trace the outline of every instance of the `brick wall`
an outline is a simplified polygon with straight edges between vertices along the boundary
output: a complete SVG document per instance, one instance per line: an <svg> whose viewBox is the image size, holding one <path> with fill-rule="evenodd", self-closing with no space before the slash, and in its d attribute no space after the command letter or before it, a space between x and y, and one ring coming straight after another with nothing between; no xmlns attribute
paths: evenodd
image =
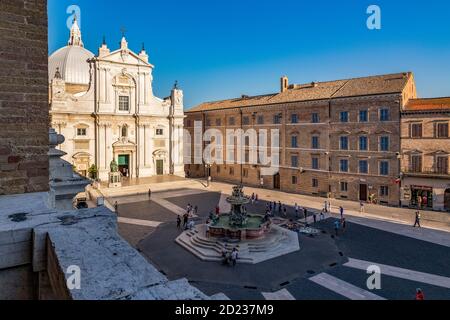
<svg viewBox="0 0 450 320"><path fill-rule="evenodd" d="M49 187L48 140L49 117L48 92L47 0L1 0L0 5L0 153L0 195L47 191Z"/></svg>

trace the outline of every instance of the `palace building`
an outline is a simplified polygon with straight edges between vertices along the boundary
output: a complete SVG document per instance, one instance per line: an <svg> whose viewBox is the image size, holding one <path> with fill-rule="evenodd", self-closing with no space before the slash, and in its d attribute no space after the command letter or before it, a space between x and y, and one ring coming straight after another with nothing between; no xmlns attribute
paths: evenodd
<svg viewBox="0 0 450 320"><path fill-rule="evenodd" d="M63 158L73 164L77 172L87 176L92 165L98 169L98 177L102 180L107 180L111 161L115 159L123 176L134 178L167 174L184 175L183 156L183 92L175 86L169 98L161 99L155 96L152 89L153 78L152 74L154 66L150 62L144 46L139 54L131 51L124 36L117 50L111 51L104 40L96 56L84 47L81 32L76 19L71 27L68 45L54 52L49 58L50 104L51 126L67 139L60 149L68 154Z"/></svg>
<svg viewBox="0 0 450 320"><path fill-rule="evenodd" d="M400 176L401 146L400 133L401 113L411 100L417 98L414 78L411 72L324 82L316 82L305 84L290 84L287 77L281 78L281 87L279 92L260 96L244 96L233 99L204 103L186 112L185 126L193 137L195 121L201 121L204 130L211 128L219 129L225 137L226 129L241 129L245 131L249 129L278 129L280 133L280 171L272 176L261 176L261 170L264 166L258 163L218 164L198 164L191 158L191 164L186 164L186 173L191 177L203 177L207 175L215 179L296 193L361 201L370 201L399 207L400 202L401 174ZM226 145L223 153L235 155L236 150L228 150ZM198 146L192 145L191 155ZM244 159L248 160L247 151Z"/></svg>
<svg viewBox="0 0 450 320"><path fill-rule="evenodd" d="M449 166L450 144L449 132L450 112L450 98L434 98L430 99L411 99L402 111L401 141L402 151L402 190L401 194L402 206L419 207L441 211L450 211L450 173Z"/></svg>

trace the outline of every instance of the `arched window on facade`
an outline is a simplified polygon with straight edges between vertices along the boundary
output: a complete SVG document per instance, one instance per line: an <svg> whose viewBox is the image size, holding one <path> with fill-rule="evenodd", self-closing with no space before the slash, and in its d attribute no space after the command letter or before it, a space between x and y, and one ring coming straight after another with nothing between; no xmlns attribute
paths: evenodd
<svg viewBox="0 0 450 320"><path fill-rule="evenodd" d="M125 137L124 138L128 136L128 128L125 124L123 127L122 125L121 132L121 137Z"/></svg>

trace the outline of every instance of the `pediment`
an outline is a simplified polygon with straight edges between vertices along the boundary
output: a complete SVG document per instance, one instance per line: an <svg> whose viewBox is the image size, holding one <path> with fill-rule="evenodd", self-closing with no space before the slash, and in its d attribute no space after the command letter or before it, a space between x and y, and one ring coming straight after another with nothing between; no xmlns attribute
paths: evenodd
<svg viewBox="0 0 450 320"><path fill-rule="evenodd" d="M139 55L128 49L123 51L124 50L119 49L101 58L102 61L107 61L117 63L136 65L143 65L147 66L151 68L155 67L151 64L143 60Z"/></svg>

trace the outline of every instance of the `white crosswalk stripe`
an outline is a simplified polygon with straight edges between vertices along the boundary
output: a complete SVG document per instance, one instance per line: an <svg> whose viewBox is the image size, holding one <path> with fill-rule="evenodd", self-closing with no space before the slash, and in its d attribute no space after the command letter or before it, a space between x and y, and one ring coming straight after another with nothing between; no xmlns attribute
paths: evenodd
<svg viewBox="0 0 450 320"><path fill-rule="evenodd" d="M146 220L134 219L122 217L118 217L118 222L120 223L136 225L143 226L154 227L158 227L161 223L162 222L150 221Z"/></svg>
<svg viewBox="0 0 450 320"><path fill-rule="evenodd" d="M325 273L322 273L309 279L311 281L328 289L352 300L386 300L386 299L377 295L346 282L330 275Z"/></svg>
<svg viewBox="0 0 450 320"><path fill-rule="evenodd" d="M381 270L381 274L422 283L428 284L432 285L446 288L450 288L450 278L442 276L420 272L412 270L371 262L360 260L350 258L348 263L344 264L344 266L357 269L363 270L367 270L368 267L372 265L378 266Z"/></svg>
<svg viewBox="0 0 450 320"><path fill-rule="evenodd" d="M287 289L283 289L281 290L276 292L268 293L261 293L267 301L268 300L273 300L271 301L280 300L284 301L291 300L296 300Z"/></svg>

